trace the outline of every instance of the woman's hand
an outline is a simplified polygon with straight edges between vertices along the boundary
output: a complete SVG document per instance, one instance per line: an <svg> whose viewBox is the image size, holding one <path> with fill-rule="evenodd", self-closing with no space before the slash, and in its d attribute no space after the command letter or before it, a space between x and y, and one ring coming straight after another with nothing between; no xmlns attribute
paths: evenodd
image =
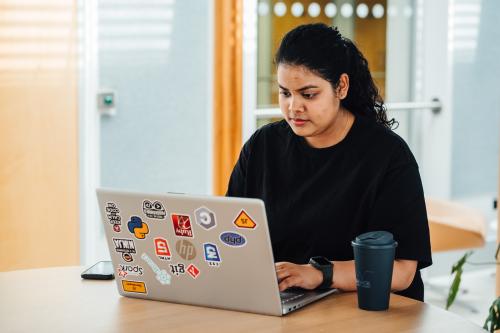
<svg viewBox="0 0 500 333"><path fill-rule="evenodd" d="M291 287L298 287L306 289L314 289L320 285L323 280L323 276L322 272L308 264L304 265L299 265L288 262L279 262L275 264L279 285L279 290L283 291Z"/></svg>

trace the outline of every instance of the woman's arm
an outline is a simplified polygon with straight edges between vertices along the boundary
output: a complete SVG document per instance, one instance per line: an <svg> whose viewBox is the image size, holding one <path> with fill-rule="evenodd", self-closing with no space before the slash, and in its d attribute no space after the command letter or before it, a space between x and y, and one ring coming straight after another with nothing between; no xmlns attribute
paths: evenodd
<svg viewBox="0 0 500 333"><path fill-rule="evenodd" d="M321 272L308 264L304 265L299 265L287 262L276 263L276 268L280 291L284 290L291 287L300 287L306 289L314 289L322 283L323 277ZM334 271L332 284L332 288L336 288L346 291L356 291L355 265L354 260L349 261L333 261L334 267ZM396 291L407 289L413 280L417 266L417 261L411 260L395 260L394 263L391 290Z"/></svg>

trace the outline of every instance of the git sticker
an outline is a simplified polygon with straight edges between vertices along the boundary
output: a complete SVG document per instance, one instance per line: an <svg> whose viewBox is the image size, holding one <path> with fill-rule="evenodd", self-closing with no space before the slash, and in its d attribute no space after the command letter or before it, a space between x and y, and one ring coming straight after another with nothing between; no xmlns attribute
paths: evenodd
<svg viewBox="0 0 500 333"><path fill-rule="evenodd" d="M250 216L243 210L241 210L241 211L237 217L234 221L234 223L237 227L247 229L255 229L256 225L256 224Z"/></svg>
<svg viewBox="0 0 500 333"><path fill-rule="evenodd" d="M171 273L177 276L182 275L180 274L185 274L185 265L181 263L177 263L179 264L170 264Z"/></svg>
<svg viewBox="0 0 500 333"><path fill-rule="evenodd" d="M140 239L144 239L149 232L149 229L147 224L141 220L141 218L136 216L132 216L129 221L127 227L128 225L128 230L133 234L134 234L136 238Z"/></svg>
<svg viewBox="0 0 500 333"><path fill-rule="evenodd" d="M157 201L152 202L148 200L144 200L143 203L143 211L145 215L149 218L160 219L164 219L166 215L166 211L164 207L161 202Z"/></svg>
<svg viewBox="0 0 500 333"><path fill-rule="evenodd" d="M116 233L121 231L121 216L119 215L120 211L117 207L115 203L111 202L107 202L105 210L106 210L106 214L110 224L113 225L113 229Z"/></svg>
<svg viewBox="0 0 500 333"><path fill-rule="evenodd" d="M221 261L222 261L220 256L219 251L216 245L211 243L205 243L203 244L204 248L204 258L208 265L214 267L219 267Z"/></svg>
<svg viewBox="0 0 500 333"><path fill-rule="evenodd" d="M171 216L174 228L175 233L177 236L188 237L193 237L193 233L191 224L190 215L171 214Z"/></svg>

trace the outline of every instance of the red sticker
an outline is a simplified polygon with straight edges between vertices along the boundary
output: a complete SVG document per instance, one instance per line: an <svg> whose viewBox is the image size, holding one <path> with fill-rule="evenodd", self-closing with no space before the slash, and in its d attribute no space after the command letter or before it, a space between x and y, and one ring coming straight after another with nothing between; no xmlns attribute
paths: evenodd
<svg viewBox="0 0 500 333"><path fill-rule="evenodd" d="M170 260L171 258L171 253L166 239L158 237L159 238L154 238L155 248L156 255L157 255L159 259L166 260Z"/></svg>
<svg viewBox="0 0 500 333"><path fill-rule="evenodd" d="M187 271L193 279L195 279L199 276L200 272L198 268L193 264L190 264L187 269Z"/></svg>
<svg viewBox="0 0 500 333"><path fill-rule="evenodd" d="M178 236L187 237L193 237L193 235L190 218L189 215L185 215L173 214L171 216L174 227L175 234Z"/></svg>

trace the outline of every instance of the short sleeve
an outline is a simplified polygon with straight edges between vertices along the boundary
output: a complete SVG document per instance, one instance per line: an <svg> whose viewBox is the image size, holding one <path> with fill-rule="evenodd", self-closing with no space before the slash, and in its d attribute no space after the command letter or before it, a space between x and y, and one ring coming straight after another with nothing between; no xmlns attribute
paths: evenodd
<svg viewBox="0 0 500 333"><path fill-rule="evenodd" d="M396 259L401 259L414 260L418 261L418 270L431 265L432 261L429 230L423 189L418 169L416 162L406 161L389 167L387 172L382 179L375 201L371 217L370 225L393 233L395 239L398 243L396 250Z"/></svg>

